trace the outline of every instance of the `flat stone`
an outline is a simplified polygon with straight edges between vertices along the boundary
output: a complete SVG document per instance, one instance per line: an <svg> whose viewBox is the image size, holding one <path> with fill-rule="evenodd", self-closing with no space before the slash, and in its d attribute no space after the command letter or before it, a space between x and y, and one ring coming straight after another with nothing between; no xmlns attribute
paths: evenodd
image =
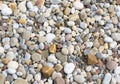
<svg viewBox="0 0 120 84"><path fill-rule="evenodd" d="M15 80L14 84L28 84L28 83L25 79L19 78Z"/></svg>
<svg viewBox="0 0 120 84"><path fill-rule="evenodd" d="M60 61L64 63L65 62L67 62L67 56L62 54L63 53L58 52L57 54L56 52L56 58L60 60Z"/></svg>
<svg viewBox="0 0 120 84"><path fill-rule="evenodd" d="M77 83L81 84L85 82L85 80L84 76L80 75L76 75L75 74L74 79Z"/></svg>
<svg viewBox="0 0 120 84"><path fill-rule="evenodd" d="M116 41L120 41L120 37L119 39L120 35L120 33L112 33L112 35L111 35L114 40Z"/></svg>
<svg viewBox="0 0 120 84"><path fill-rule="evenodd" d="M88 62L87 63L92 65L93 64L99 63L98 62L98 61L95 55L89 54L88 57L88 61L87 59Z"/></svg>
<svg viewBox="0 0 120 84"><path fill-rule="evenodd" d="M22 12L24 13L24 11L25 13L27 9L25 5L26 5L26 1L22 1L24 2L20 2L18 5L18 9Z"/></svg>
<svg viewBox="0 0 120 84"><path fill-rule="evenodd" d="M36 62L39 62L41 59L41 55L38 53L32 53L32 60Z"/></svg>
<svg viewBox="0 0 120 84"><path fill-rule="evenodd" d="M2 74L0 74L0 84L5 84L5 81L6 77Z"/></svg>
<svg viewBox="0 0 120 84"><path fill-rule="evenodd" d="M66 63L64 67L64 71L66 74L70 74L74 71L75 65L72 63L68 63L67 64Z"/></svg>
<svg viewBox="0 0 120 84"><path fill-rule="evenodd" d="M54 81L54 84L65 84L65 80L61 77L56 77Z"/></svg>
<svg viewBox="0 0 120 84"><path fill-rule="evenodd" d="M109 70L113 70L117 68L118 65L115 61L109 60L106 65L106 66Z"/></svg>
<svg viewBox="0 0 120 84"><path fill-rule="evenodd" d="M42 72L44 76L48 78L49 77L51 76L54 71L54 68L47 66L43 66L42 68Z"/></svg>

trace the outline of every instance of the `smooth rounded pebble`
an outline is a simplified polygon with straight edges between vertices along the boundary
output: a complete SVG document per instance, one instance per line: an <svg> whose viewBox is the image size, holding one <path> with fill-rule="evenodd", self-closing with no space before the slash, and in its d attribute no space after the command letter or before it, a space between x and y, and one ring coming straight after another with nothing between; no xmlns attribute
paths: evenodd
<svg viewBox="0 0 120 84"><path fill-rule="evenodd" d="M69 53L68 49L66 48L62 48L62 51L61 52L66 55Z"/></svg>
<svg viewBox="0 0 120 84"><path fill-rule="evenodd" d="M81 84L85 82L85 79L83 75L76 75L75 74L74 79L76 82Z"/></svg>
<svg viewBox="0 0 120 84"><path fill-rule="evenodd" d="M14 61L10 61L7 66L8 68L17 69L18 67L18 62Z"/></svg>
<svg viewBox="0 0 120 84"><path fill-rule="evenodd" d="M73 3L73 7L74 5L75 9L80 10L84 8L84 7L83 3L79 2L80 1L76 1Z"/></svg>
<svg viewBox="0 0 120 84"><path fill-rule="evenodd" d="M118 64L114 61L111 60L107 62L106 66L109 70L113 70L117 68Z"/></svg>
<svg viewBox="0 0 120 84"><path fill-rule="evenodd" d="M113 40L112 38L107 36L107 37L104 38L104 41L109 43L114 41Z"/></svg>
<svg viewBox="0 0 120 84"><path fill-rule="evenodd" d="M7 8L3 8L1 11L2 14L6 16L9 15L13 14L12 13L12 10L11 9L6 7Z"/></svg>
<svg viewBox="0 0 120 84"><path fill-rule="evenodd" d="M0 54L3 54L4 52L4 48L2 47L0 47Z"/></svg>
<svg viewBox="0 0 120 84"><path fill-rule="evenodd" d="M25 79L19 78L15 80L14 84L28 84L28 83Z"/></svg>
<svg viewBox="0 0 120 84"><path fill-rule="evenodd" d="M114 33L111 35L114 40L116 41L120 41L120 33Z"/></svg>
<svg viewBox="0 0 120 84"><path fill-rule="evenodd" d="M112 77L110 73L106 73L104 78L102 84L110 84L111 79Z"/></svg>
<svg viewBox="0 0 120 84"><path fill-rule="evenodd" d="M46 35L46 39L48 43L51 43L56 36L54 35L56 34L49 33Z"/></svg>
<svg viewBox="0 0 120 84"><path fill-rule="evenodd" d="M9 74L15 74L16 73L16 69L10 68L8 68L7 71Z"/></svg>
<svg viewBox="0 0 120 84"><path fill-rule="evenodd" d="M67 63L64 67L64 71L66 74L70 74L74 71L75 65L72 63Z"/></svg>
<svg viewBox="0 0 120 84"><path fill-rule="evenodd" d="M50 54L52 55L48 56L47 60L48 58L48 62L49 61L53 63L57 63L57 60L54 54Z"/></svg>
<svg viewBox="0 0 120 84"><path fill-rule="evenodd" d="M114 71L115 74L120 74L120 66L118 66Z"/></svg>

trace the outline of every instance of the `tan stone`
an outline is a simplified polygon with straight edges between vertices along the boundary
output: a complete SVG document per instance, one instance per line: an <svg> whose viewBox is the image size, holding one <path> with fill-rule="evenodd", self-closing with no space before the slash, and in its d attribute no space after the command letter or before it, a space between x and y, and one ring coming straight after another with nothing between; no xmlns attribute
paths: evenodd
<svg viewBox="0 0 120 84"><path fill-rule="evenodd" d="M15 80L14 84L28 84L28 82L24 79L19 78Z"/></svg>
<svg viewBox="0 0 120 84"><path fill-rule="evenodd" d="M28 65L30 65L31 61L32 60L27 60L24 62Z"/></svg>
<svg viewBox="0 0 120 84"><path fill-rule="evenodd" d="M39 8L40 7L41 8L44 4L45 0L37 0L37 4Z"/></svg>
<svg viewBox="0 0 120 84"><path fill-rule="evenodd" d="M8 64L10 60L7 58L3 58L2 61L4 64Z"/></svg>
<svg viewBox="0 0 120 84"><path fill-rule="evenodd" d="M4 84L5 82L5 76L2 74L0 74L0 84Z"/></svg>
<svg viewBox="0 0 120 84"><path fill-rule="evenodd" d="M88 61L87 59L88 63L88 64L92 64L90 65L98 63L98 61L95 55L90 54L89 56L88 54Z"/></svg>
<svg viewBox="0 0 120 84"><path fill-rule="evenodd" d="M55 67L56 72L57 71L61 71L63 67L61 64L56 64Z"/></svg>
<svg viewBox="0 0 120 84"><path fill-rule="evenodd" d="M54 84L65 84L65 80L61 77L56 77L54 81Z"/></svg>
<svg viewBox="0 0 120 84"><path fill-rule="evenodd" d="M66 7L64 11L65 16L66 15L69 15L70 13L70 8L68 7Z"/></svg>
<svg viewBox="0 0 120 84"><path fill-rule="evenodd" d="M25 19L21 19L20 18L19 23L24 24L28 23L27 22Z"/></svg>
<svg viewBox="0 0 120 84"><path fill-rule="evenodd" d="M56 45L54 44L53 43L50 47L49 51L52 53L56 53Z"/></svg>
<svg viewBox="0 0 120 84"><path fill-rule="evenodd" d="M42 72L44 76L48 78L49 77L51 76L54 71L54 68L47 66L43 66L42 68Z"/></svg>
<svg viewBox="0 0 120 84"><path fill-rule="evenodd" d="M10 8L14 11L17 10L17 4L15 3L11 3L9 4Z"/></svg>

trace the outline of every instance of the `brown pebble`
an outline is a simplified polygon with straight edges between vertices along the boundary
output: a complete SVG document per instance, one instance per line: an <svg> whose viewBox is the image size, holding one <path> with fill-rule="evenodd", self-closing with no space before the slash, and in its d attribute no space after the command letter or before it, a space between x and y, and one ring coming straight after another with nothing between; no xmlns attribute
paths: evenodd
<svg viewBox="0 0 120 84"><path fill-rule="evenodd" d="M88 54L88 64L92 64L90 65L98 63L98 61L95 55L90 54L89 56Z"/></svg>
<svg viewBox="0 0 120 84"><path fill-rule="evenodd" d="M48 50L52 53L55 53L56 51L56 46L57 45L53 44L51 46L50 44L50 49Z"/></svg>
<svg viewBox="0 0 120 84"><path fill-rule="evenodd" d="M54 71L54 68L47 66L43 66L42 68L42 72L45 78L46 76L47 78L51 76Z"/></svg>
<svg viewBox="0 0 120 84"><path fill-rule="evenodd" d="M9 61L11 61L7 58L3 58L2 61L4 64L8 64Z"/></svg>
<svg viewBox="0 0 120 84"><path fill-rule="evenodd" d="M61 77L56 77L54 81L54 84L65 84L65 80Z"/></svg>

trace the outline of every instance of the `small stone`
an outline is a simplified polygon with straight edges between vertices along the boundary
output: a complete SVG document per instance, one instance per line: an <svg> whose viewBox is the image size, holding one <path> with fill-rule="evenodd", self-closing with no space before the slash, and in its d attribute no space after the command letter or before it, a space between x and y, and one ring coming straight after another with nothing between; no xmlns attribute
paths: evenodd
<svg viewBox="0 0 120 84"><path fill-rule="evenodd" d="M24 25L28 22L26 20L21 18L19 21L19 23L24 24Z"/></svg>
<svg viewBox="0 0 120 84"><path fill-rule="evenodd" d="M54 84L65 84L65 80L61 77L56 77L54 81Z"/></svg>
<svg viewBox="0 0 120 84"><path fill-rule="evenodd" d="M41 79L41 75L40 74L36 74L35 77L35 78L36 81L40 81Z"/></svg>
<svg viewBox="0 0 120 84"><path fill-rule="evenodd" d="M57 45L54 44L50 45L50 49L48 50L52 53L56 53L56 46Z"/></svg>
<svg viewBox="0 0 120 84"><path fill-rule="evenodd" d="M56 64L55 66L55 70L59 72L60 71L62 70L63 66L60 64Z"/></svg>
<svg viewBox="0 0 120 84"><path fill-rule="evenodd" d="M10 45L13 47L17 45L18 43L18 39L16 37L12 37L10 41Z"/></svg>
<svg viewBox="0 0 120 84"><path fill-rule="evenodd" d="M67 48L62 48L62 52L61 50L62 54L63 54L67 55L69 52Z"/></svg>
<svg viewBox="0 0 120 84"><path fill-rule="evenodd" d="M69 15L69 21L76 21L78 18L79 20L79 18L78 14L71 14L73 15Z"/></svg>
<svg viewBox="0 0 120 84"><path fill-rule="evenodd" d="M120 66L118 66L114 71L114 72L116 75L120 74Z"/></svg>
<svg viewBox="0 0 120 84"><path fill-rule="evenodd" d="M65 16L66 15L69 15L71 10L69 7L66 7L64 11Z"/></svg>
<svg viewBox="0 0 120 84"><path fill-rule="evenodd" d="M40 8L43 7L45 0L37 0L37 4L39 8L40 6Z"/></svg>
<svg viewBox="0 0 120 84"><path fill-rule="evenodd" d="M8 68L7 71L9 74L15 74L16 73L16 69L10 68Z"/></svg>
<svg viewBox="0 0 120 84"><path fill-rule="evenodd" d="M75 22L74 21L71 21L67 22L67 25L70 26L74 26L75 24Z"/></svg>
<svg viewBox="0 0 120 84"><path fill-rule="evenodd" d="M44 48L44 43L41 42L39 45L39 47L42 51Z"/></svg>
<svg viewBox="0 0 120 84"><path fill-rule="evenodd" d="M109 44L110 46L110 48L116 48L117 44L117 43L118 42L114 41Z"/></svg>
<svg viewBox="0 0 120 84"><path fill-rule="evenodd" d="M85 82L85 79L83 75L76 75L75 74L74 79L76 82L81 84Z"/></svg>
<svg viewBox="0 0 120 84"><path fill-rule="evenodd" d="M76 1L73 3L73 7L74 5L75 9L80 10L84 8L84 7L83 3L79 2L80 1Z"/></svg>
<svg viewBox="0 0 120 84"><path fill-rule="evenodd" d="M28 83L25 79L19 78L15 80L14 84L28 84Z"/></svg>
<svg viewBox="0 0 120 84"><path fill-rule="evenodd" d="M3 64L8 64L10 60L7 58L3 58L2 60Z"/></svg>
<svg viewBox="0 0 120 84"><path fill-rule="evenodd" d="M106 65L106 66L109 70L113 70L117 68L118 65L115 61L109 60Z"/></svg>
<svg viewBox="0 0 120 84"><path fill-rule="evenodd" d="M14 61L10 61L7 66L8 68L17 69L18 67L18 62Z"/></svg>
<svg viewBox="0 0 120 84"><path fill-rule="evenodd" d="M32 60L35 62L39 62L41 59L41 54L37 53L32 53Z"/></svg>
<svg viewBox="0 0 120 84"><path fill-rule="evenodd" d="M49 54L48 51L49 50L43 50L41 54L42 58L47 58Z"/></svg>
<svg viewBox="0 0 120 84"><path fill-rule="evenodd" d="M86 29L87 27L87 23L83 22L82 23L81 21L80 26L82 29Z"/></svg>
<svg viewBox="0 0 120 84"><path fill-rule="evenodd" d="M114 41L113 40L112 38L107 36L107 37L104 38L104 41L109 43Z"/></svg>
<svg viewBox="0 0 120 84"><path fill-rule="evenodd" d="M52 55L48 56L48 58L47 58L49 62L56 63L57 63L57 60L54 54L50 54Z"/></svg>
<svg viewBox="0 0 120 84"><path fill-rule="evenodd" d="M73 45L69 45L68 48L69 54L73 54L74 50L74 46Z"/></svg>
<svg viewBox="0 0 120 84"><path fill-rule="evenodd" d="M116 41L120 41L120 37L119 39L120 35L120 33L112 33L112 35L111 35L114 40Z"/></svg>
<svg viewBox="0 0 120 84"><path fill-rule="evenodd" d="M0 47L0 54L3 54L4 52L4 48L2 47Z"/></svg>
<svg viewBox="0 0 120 84"><path fill-rule="evenodd" d="M2 14L6 16L9 15L13 14L12 13L12 10L11 9L6 7L7 8L3 8L1 11Z"/></svg>
<svg viewBox="0 0 120 84"><path fill-rule="evenodd" d="M65 33L69 34L73 31L69 28L65 28L64 31Z"/></svg>
<svg viewBox="0 0 120 84"><path fill-rule="evenodd" d="M0 74L0 84L5 84L5 81L6 77L2 74Z"/></svg>
<svg viewBox="0 0 120 84"><path fill-rule="evenodd" d="M39 36L38 39L39 42L42 43L46 41L46 37L42 36Z"/></svg>
<svg viewBox="0 0 120 84"><path fill-rule="evenodd" d="M72 63L68 63L67 64L66 63L64 67L64 71L66 74L70 74L74 71L75 65Z"/></svg>
<svg viewBox="0 0 120 84"><path fill-rule="evenodd" d="M111 80L112 77L110 73L106 73L104 78L102 84L109 84Z"/></svg>
<svg viewBox="0 0 120 84"><path fill-rule="evenodd" d="M13 81L13 77L10 75L9 74L6 78L7 81L12 82Z"/></svg>
<svg viewBox="0 0 120 84"><path fill-rule="evenodd" d="M9 4L10 8L14 11L17 10L17 4L15 3L11 3Z"/></svg>
<svg viewBox="0 0 120 84"><path fill-rule="evenodd" d="M18 9L22 12L24 12L22 13L26 12L26 9L27 11L25 4L26 6L26 1L22 1L24 2L20 2L18 5Z"/></svg>
<svg viewBox="0 0 120 84"><path fill-rule="evenodd" d="M62 54L63 53L58 52L57 54L56 52L56 58L62 62L65 63L63 62L67 62L67 56Z"/></svg>
<svg viewBox="0 0 120 84"><path fill-rule="evenodd" d="M51 43L56 36L54 35L56 34L49 33L46 35L46 39L48 43Z"/></svg>
<svg viewBox="0 0 120 84"><path fill-rule="evenodd" d="M30 66L31 60L27 59L29 60L25 60L25 62L28 66L29 64Z"/></svg>
<svg viewBox="0 0 120 84"><path fill-rule="evenodd" d="M89 54L88 57L88 61L87 59L88 62L87 63L92 65L93 64L99 63L98 62L98 61L95 55Z"/></svg>
<svg viewBox="0 0 120 84"><path fill-rule="evenodd" d="M54 71L54 68L47 66L43 66L42 68L42 72L44 76L48 78L49 77L51 76Z"/></svg>
<svg viewBox="0 0 120 84"><path fill-rule="evenodd" d="M22 39L29 40L31 35L30 31L24 31L22 37L24 38Z"/></svg>

